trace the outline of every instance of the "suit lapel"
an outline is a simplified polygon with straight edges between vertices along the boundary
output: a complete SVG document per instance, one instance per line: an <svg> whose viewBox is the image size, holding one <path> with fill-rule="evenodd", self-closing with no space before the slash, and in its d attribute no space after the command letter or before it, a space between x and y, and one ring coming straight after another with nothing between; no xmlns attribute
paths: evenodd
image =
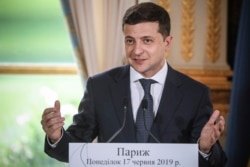
<svg viewBox="0 0 250 167"><path fill-rule="evenodd" d="M171 119L173 118L180 103L183 97L181 92L179 89L179 87L182 83L180 78L175 74L177 74L169 65L168 67L168 72L163 91L160 103L154 123L151 130L154 135L159 139L160 139L161 133L165 131L169 124Z"/></svg>
<svg viewBox="0 0 250 167"><path fill-rule="evenodd" d="M116 113L121 125L122 125L124 118L124 108L123 104L124 98L127 98L129 102L126 117L126 121L125 126L122 132L126 138L126 141L129 142L134 142L136 141L135 136L135 132L134 121L132 111L131 99L130 90L130 83L129 70L129 66L126 66L120 70L122 71L117 73L113 76L114 82L111 86L111 92L113 104L114 104Z"/></svg>

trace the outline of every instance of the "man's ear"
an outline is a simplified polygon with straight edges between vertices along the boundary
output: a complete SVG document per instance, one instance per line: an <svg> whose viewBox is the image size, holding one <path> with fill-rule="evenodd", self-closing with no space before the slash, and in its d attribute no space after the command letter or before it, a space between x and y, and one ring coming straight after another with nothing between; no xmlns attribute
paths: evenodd
<svg viewBox="0 0 250 167"><path fill-rule="evenodd" d="M170 48L170 47L173 37L169 35L169 37L168 35L165 39L165 49L167 52Z"/></svg>

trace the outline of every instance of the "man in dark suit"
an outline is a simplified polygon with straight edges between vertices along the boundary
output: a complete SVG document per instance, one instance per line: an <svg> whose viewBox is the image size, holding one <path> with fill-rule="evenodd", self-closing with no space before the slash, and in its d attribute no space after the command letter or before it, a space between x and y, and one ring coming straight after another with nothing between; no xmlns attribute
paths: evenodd
<svg viewBox="0 0 250 167"><path fill-rule="evenodd" d="M219 115L219 111L213 111L210 99L209 89L204 85L174 70L166 61L164 54L169 48L172 38L170 35L170 19L168 13L161 7L153 3L143 3L130 7L126 12L123 18L123 27L126 55L129 65L115 68L89 78L87 82L84 96L79 106L79 113L74 116L74 120L71 126L66 130L63 129L64 119L60 113L60 104L57 100L54 107L45 109L43 114L41 123L46 134L45 147L45 152L49 155L61 161L68 162L68 142L91 142L97 137L99 142L119 142L130 143L145 142L152 143L156 142L165 143L198 143L199 147L199 166L210 166L221 167L225 165L226 157L218 141L219 138L224 129L225 122L223 117ZM148 136L142 140L139 122L139 109L144 105L140 105L141 101L147 101L145 108L150 108L151 102L152 101L151 125L144 125L144 129ZM149 82L151 78L150 95L147 93L141 80L142 78ZM113 138L112 137L122 126L125 122L124 129ZM124 106L127 110L127 114L124 114ZM152 134L148 135L148 129ZM123 101L129 101L124 104ZM144 115L144 122L146 118Z"/></svg>

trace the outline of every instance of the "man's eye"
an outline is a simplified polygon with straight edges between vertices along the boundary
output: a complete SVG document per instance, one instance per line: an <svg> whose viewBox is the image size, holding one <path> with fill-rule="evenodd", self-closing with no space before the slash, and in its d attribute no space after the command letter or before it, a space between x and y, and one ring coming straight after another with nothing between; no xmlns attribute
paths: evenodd
<svg viewBox="0 0 250 167"><path fill-rule="evenodd" d="M125 40L126 44L131 45L134 43L134 40L130 39L127 39Z"/></svg>
<svg viewBox="0 0 250 167"><path fill-rule="evenodd" d="M152 39L144 39L144 43L147 44L151 44L152 43Z"/></svg>

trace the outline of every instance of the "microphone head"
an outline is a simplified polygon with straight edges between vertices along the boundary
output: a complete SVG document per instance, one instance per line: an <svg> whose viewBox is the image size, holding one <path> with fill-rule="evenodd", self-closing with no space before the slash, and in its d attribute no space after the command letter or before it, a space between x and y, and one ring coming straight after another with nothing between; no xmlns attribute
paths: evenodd
<svg viewBox="0 0 250 167"><path fill-rule="evenodd" d="M126 108L128 107L128 98L125 97L123 100L123 107Z"/></svg>
<svg viewBox="0 0 250 167"><path fill-rule="evenodd" d="M148 107L148 101L145 99L143 99L141 103L142 109L147 109Z"/></svg>

